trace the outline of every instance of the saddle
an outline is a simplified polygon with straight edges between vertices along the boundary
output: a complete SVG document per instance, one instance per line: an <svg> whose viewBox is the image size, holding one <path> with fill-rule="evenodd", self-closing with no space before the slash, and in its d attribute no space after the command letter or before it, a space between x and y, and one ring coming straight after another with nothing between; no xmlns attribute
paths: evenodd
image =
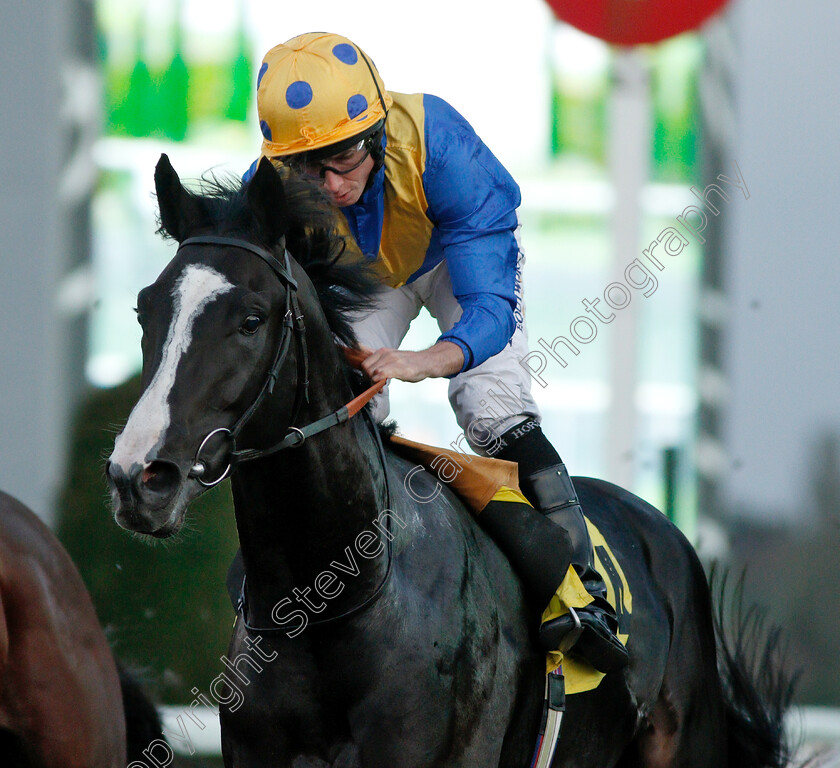
<svg viewBox="0 0 840 768"><path fill-rule="evenodd" d="M431 446L394 435L389 438L389 444L396 454L409 461L425 468L455 492L474 514L479 514L491 500L527 502L519 489L517 464L505 460L465 454L447 449Z"/></svg>

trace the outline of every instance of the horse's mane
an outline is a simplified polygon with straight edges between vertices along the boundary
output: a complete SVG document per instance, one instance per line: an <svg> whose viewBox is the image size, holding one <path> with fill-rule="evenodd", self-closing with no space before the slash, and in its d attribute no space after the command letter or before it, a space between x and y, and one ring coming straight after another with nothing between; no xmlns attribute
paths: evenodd
<svg viewBox="0 0 840 768"><path fill-rule="evenodd" d="M286 206L284 213L288 223L285 247L306 272L315 288L329 326L339 341L347 346L356 346L356 340L349 318L351 312L372 308L375 302L373 296L380 283L372 269L358 253L356 246L339 232L338 218L339 214L314 184L283 168L279 171L283 180ZM206 218L202 224L209 224L215 231L231 234L271 248L276 244L263 242L259 221L251 207L246 193L248 182L243 183L232 177L208 173L203 176L196 191L184 190L202 209ZM157 231L165 237L171 236L161 225Z"/></svg>

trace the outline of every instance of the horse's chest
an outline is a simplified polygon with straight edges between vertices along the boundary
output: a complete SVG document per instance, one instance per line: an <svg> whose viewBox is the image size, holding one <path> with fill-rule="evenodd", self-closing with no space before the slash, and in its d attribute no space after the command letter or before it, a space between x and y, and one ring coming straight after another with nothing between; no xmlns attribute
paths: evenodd
<svg viewBox="0 0 840 768"><path fill-rule="evenodd" d="M352 768L368 766L438 765L435 756L451 749L447 715L456 710L450 671L436 659L406 653L406 648L353 648L339 641L327 649L278 644L271 650L278 655L263 665L264 670L251 681L240 708L223 714L225 739L238 754L271 755L277 762L297 768ZM417 743L417 733L425 734L422 745ZM234 764L251 765L246 759Z"/></svg>

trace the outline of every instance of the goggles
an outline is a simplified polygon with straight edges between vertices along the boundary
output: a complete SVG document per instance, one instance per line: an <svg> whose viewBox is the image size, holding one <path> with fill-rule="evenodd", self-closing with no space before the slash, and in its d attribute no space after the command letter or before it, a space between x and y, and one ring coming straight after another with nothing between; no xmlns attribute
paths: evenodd
<svg viewBox="0 0 840 768"><path fill-rule="evenodd" d="M346 175L359 168L370 154L370 138L361 140L355 145L335 155L319 159L310 158L305 156L291 156L283 161L299 174L319 183L324 183L328 171L337 175Z"/></svg>

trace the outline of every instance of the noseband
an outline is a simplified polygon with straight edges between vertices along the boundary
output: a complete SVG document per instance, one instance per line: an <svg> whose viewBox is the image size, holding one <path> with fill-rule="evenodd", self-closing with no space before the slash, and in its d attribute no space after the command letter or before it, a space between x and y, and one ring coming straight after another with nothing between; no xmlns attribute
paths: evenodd
<svg viewBox="0 0 840 768"><path fill-rule="evenodd" d="M385 386L386 381L380 381L339 409L304 427L293 426L304 402L309 402L309 364L304 319L298 302L297 283L291 273L290 253L284 249L283 264L268 250L242 239L222 236L206 235L185 239L179 246L179 250L189 245L221 245L245 250L261 258L272 270L284 286L286 291L285 308L281 336L275 358L261 390L251 405L239 418L231 428L221 427L213 430L201 441L188 475L207 488L212 487L223 481L237 464L270 455L286 448L299 447L309 437L346 421L361 410L366 403ZM249 422L264 400L273 393L280 371L290 348L293 335L298 347L297 364L298 369L293 410L285 437L273 446L260 449L236 450L236 440L244 426ZM214 436L226 434L232 445L227 467L217 478L208 481L204 477L208 467L201 457L202 452Z"/></svg>

